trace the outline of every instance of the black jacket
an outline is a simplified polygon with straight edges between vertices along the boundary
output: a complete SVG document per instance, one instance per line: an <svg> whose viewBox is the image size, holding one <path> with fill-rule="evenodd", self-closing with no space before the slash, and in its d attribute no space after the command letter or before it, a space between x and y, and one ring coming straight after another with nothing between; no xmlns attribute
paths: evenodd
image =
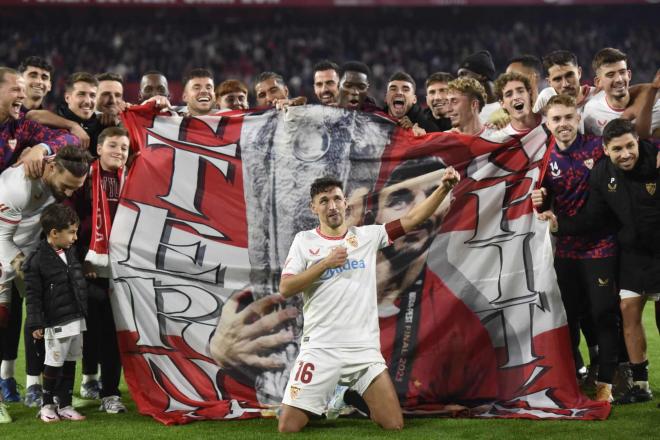
<svg viewBox="0 0 660 440"><path fill-rule="evenodd" d="M447 131L452 128L451 120L449 118L445 117L437 119L433 116L432 110L429 108L423 109L423 113L427 120L435 125L435 130L427 130L427 132L438 132Z"/></svg>
<svg viewBox="0 0 660 440"><path fill-rule="evenodd" d="M427 133L440 131L433 118L429 119L428 115L424 111L418 104L414 104L410 109L405 116L408 117L413 124L417 124L427 132ZM386 104L383 110L386 113L388 113L388 108Z"/></svg>
<svg viewBox="0 0 660 440"><path fill-rule="evenodd" d="M98 157L97 150L98 136L105 127L101 124L99 119L96 114L93 114L91 118L83 120L69 109L66 103L62 103L57 108L57 114L66 119L79 124L90 138L89 151L93 157Z"/></svg>
<svg viewBox="0 0 660 440"><path fill-rule="evenodd" d="M35 251L26 260L23 267L25 273L27 317L25 326L31 330L64 324L87 315L87 287L82 268L73 247L65 251L67 264L59 257L54 249L48 244L46 240L42 240Z"/></svg>
<svg viewBox="0 0 660 440"><path fill-rule="evenodd" d="M622 254L621 265L621 273L636 273L645 279L639 281L644 290L660 292L660 171L656 163L658 151L657 147L649 142L640 141L638 161L632 170L624 171L618 168L607 157L600 160L590 173L590 194L586 204L575 216L569 217L563 215L558 217L559 228L558 235L575 235L598 229L614 216L619 224L617 235ZM634 262L636 267L624 267L628 261ZM644 270L639 270L639 264L644 265ZM634 259L628 258L634 254Z"/></svg>

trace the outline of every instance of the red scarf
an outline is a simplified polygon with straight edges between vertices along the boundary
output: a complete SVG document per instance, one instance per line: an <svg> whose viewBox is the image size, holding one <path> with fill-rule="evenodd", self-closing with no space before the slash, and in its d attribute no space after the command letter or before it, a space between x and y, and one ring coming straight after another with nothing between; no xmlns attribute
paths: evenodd
<svg viewBox="0 0 660 440"><path fill-rule="evenodd" d="M111 228L111 220L109 207L106 194L102 186L102 174L99 159L92 163L90 170L90 176L92 188L92 232L89 246L89 250L85 257L85 261L88 261L96 267L98 275L105 277L110 276L109 253L109 240ZM120 193L124 180L124 168L122 167L117 172L120 188Z"/></svg>

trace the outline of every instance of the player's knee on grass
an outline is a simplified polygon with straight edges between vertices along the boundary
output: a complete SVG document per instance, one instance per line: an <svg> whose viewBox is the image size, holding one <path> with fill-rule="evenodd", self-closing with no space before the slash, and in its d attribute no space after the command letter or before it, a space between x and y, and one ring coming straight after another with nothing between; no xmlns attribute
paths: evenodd
<svg viewBox="0 0 660 440"><path fill-rule="evenodd" d="M282 433L293 433L301 431L306 426L309 421L309 416L304 411L287 405L282 405L282 411L278 423L278 431Z"/></svg>

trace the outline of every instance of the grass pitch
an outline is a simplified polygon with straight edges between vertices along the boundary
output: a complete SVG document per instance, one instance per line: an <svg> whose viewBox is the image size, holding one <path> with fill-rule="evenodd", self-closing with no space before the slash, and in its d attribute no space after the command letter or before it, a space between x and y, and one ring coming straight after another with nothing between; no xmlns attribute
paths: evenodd
<svg viewBox="0 0 660 440"><path fill-rule="evenodd" d="M551 421L420 418L406 419L405 430L395 433L383 431L368 420L345 419L313 422L301 433L287 436L305 439L335 439L342 440L358 438L362 440L394 438L407 440L440 439L533 439L619 439L624 438L636 440L660 439L660 410L657 406L660 398L651 402L613 408L610 418L605 421ZM114 415L98 412L98 402L90 402L89 406L79 409L88 419L81 422L62 422L46 425L35 417L37 409L25 407L22 403L8 404L14 423L0 425L0 439L12 440L25 439L35 440L48 439L58 440L135 439L185 438L189 440L198 439L271 439L285 437L277 432L277 420L267 419L240 421L216 421L198 422L182 426L165 426L146 416L139 415L125 385L123 381L121 387L129 413ZM655 395L660 397L660 338L654 322L653 307L651 302L646 308L644 319L648 338L650 369L650 381ZM17 381L24 385L24 359L21 351L17 364ZM79 389L79 381L74 389L75 394Z"/></svg>

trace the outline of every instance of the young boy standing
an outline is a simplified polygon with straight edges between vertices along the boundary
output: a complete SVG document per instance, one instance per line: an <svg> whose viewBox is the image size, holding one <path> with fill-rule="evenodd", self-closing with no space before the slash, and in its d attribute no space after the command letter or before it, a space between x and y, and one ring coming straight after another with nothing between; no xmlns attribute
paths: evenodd
<svg viewBox="0 0 660 440"><path fill-rule="evenodd" d="M125 129L118 127L108 127L99 134L97 150L98 159L91 164L90 177L82 188L71 197L71 202L81 221L79 233L78 255L83 264L84 275L88 283L88 329L84 334L82 370L83 376L80 392L81 398L92 399L102 399L100 410L113 414L126 412L126 408L122 402L119 387L121 372L121 364L117 338L110 298L111 293L109 254L108 242L112 223L118 206L120 192L124 179L130 144L128 133ZM99 382L98 371L99 363L101 367L101 379Z"/></svg>
<svg viewBox="0 0 660 440"><path fill-rule="evenodd" d="M54 204L47 207L42 213L40 222L46 238L40 242L35 252L29 256L23 267L25 275L27 315L26 324L35 339L45 339L45 358L43 376L43 401L39 416L43 422L56 422L61 419L76 420L85 420L84 416L77 412L72 405L72 396L75 374L75 362L82 357L82 332L86 329L85 316L87 312L87 288L81 265L72 246L76 240L79 221L77 214L69 207L59 204ZM57 386L58 406L53 402Z"/></svg>

